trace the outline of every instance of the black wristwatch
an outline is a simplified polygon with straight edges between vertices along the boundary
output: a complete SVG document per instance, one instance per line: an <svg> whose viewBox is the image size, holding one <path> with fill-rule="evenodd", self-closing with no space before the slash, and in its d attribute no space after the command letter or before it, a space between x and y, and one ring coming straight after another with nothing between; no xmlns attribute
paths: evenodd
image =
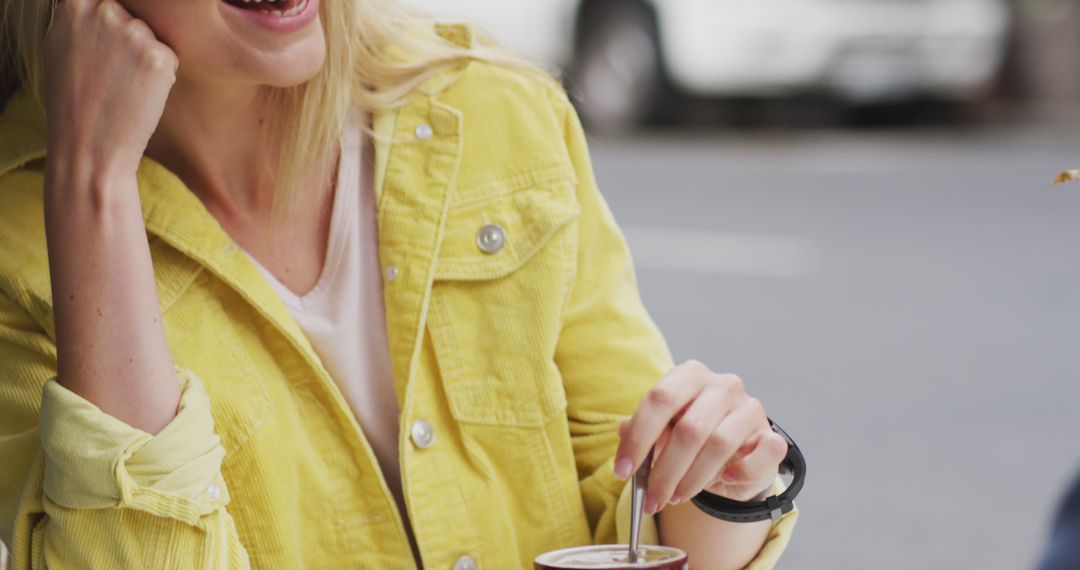
<svg viewBox="0 0 1080 570"><path fill-rule="evenodd" d="M690 499L700 509L711 516L725 521L745 523L772 519L774 522L794 508L794 500L803 487L806 469L804 457L798 447L783 429L770 419L769 422L772 429L788 442L788 452L780 467L780 474L791 474L793 478L785 491L778 495L770 496L763 500L746 502L732 500L704 491Z"/></svg>

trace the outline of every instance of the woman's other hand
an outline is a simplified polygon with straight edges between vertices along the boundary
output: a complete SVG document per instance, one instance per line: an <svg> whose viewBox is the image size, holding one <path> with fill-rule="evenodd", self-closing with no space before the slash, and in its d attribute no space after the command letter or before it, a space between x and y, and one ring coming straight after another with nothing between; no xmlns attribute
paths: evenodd
<svg viewBox="0 0 1080 570"><path fill-rule="evenodd" d="M159 41L146 23L134 17L115 0L62 0L56 7L44 44L44 100L48 122L49 160L63 159L95 170L84 174L94 176L133 175L150 139L162 117L166 100L175 81L178 59L171 49Z"/></svg>
<svg viewBox="0 0 1080 570"><path fill-rule="evenodd" d="M748 395L741 379L735 375L714 373L702 363L691 360L674 368L650 390L632 417L619 427L620 445L616 456L615 471L618 478L625 479L639 467L652 446L656 447L655 458L649 479L645 509L651 515L667 505L685 502L703 490L734 500L743 501L753 500L767 492L778 475L779 465L787 453L787 442L772 430L764 408L760 401Z"/></svg>

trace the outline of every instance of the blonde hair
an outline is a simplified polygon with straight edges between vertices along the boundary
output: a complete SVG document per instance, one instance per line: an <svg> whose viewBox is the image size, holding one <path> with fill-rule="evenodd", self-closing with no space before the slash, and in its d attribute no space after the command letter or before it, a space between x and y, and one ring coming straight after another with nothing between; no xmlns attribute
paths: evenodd
<svg viewBox="0 0 1080 570"><path fill-rule="evenodd" d="M420 85L443 70L472 60L485 61L540 75L550 73L502 49L486 36L479 36L470 48L461 46L438 36L433 18L406 9L395 0L324 0L320 5L320 17L326 34L327 56L324 66L315 77L301 85L272 90L270 101L275 117L281 117L274 130L281 146L274 191L275 212L291 209L305 194L300 189L313 166L322 179L330 172L332 151L339 143L351 106L357 104L371 112L391 110L404 104ZM0 0L0 100L1 104L16 84L26 85L41 102L42 44L56 0Z"/></svg>

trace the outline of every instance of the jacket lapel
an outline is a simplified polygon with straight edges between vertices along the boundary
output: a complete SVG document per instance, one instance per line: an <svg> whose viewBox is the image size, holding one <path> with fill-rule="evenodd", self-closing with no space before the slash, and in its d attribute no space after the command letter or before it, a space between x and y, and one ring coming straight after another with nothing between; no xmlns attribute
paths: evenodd
<svg viewBox="0 0 1080 570"><path fill-rule="evenodd" d="M225 283L284 335L323 380L330 381L329 375L307 338L263 276L200 201L174 174L152 159L143 158L138 171L139 190L144 220L148 233L158 238L196 263L195 268L203 268Z"/></svg>

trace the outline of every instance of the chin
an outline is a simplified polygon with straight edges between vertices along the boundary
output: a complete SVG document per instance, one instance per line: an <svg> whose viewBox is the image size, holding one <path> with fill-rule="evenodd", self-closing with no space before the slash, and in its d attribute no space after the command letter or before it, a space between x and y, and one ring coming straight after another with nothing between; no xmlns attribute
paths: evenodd
<svg viewBox="0 0 1080 570"><path fill-rule="evenodd" d="M294 87L305 83L319 74L325 64L326 56L325 46L307 53L291 54L287 57L275 61L267 62L260 66L260 72L252 74L255 82L269 87L282 88Z"/></svg>

